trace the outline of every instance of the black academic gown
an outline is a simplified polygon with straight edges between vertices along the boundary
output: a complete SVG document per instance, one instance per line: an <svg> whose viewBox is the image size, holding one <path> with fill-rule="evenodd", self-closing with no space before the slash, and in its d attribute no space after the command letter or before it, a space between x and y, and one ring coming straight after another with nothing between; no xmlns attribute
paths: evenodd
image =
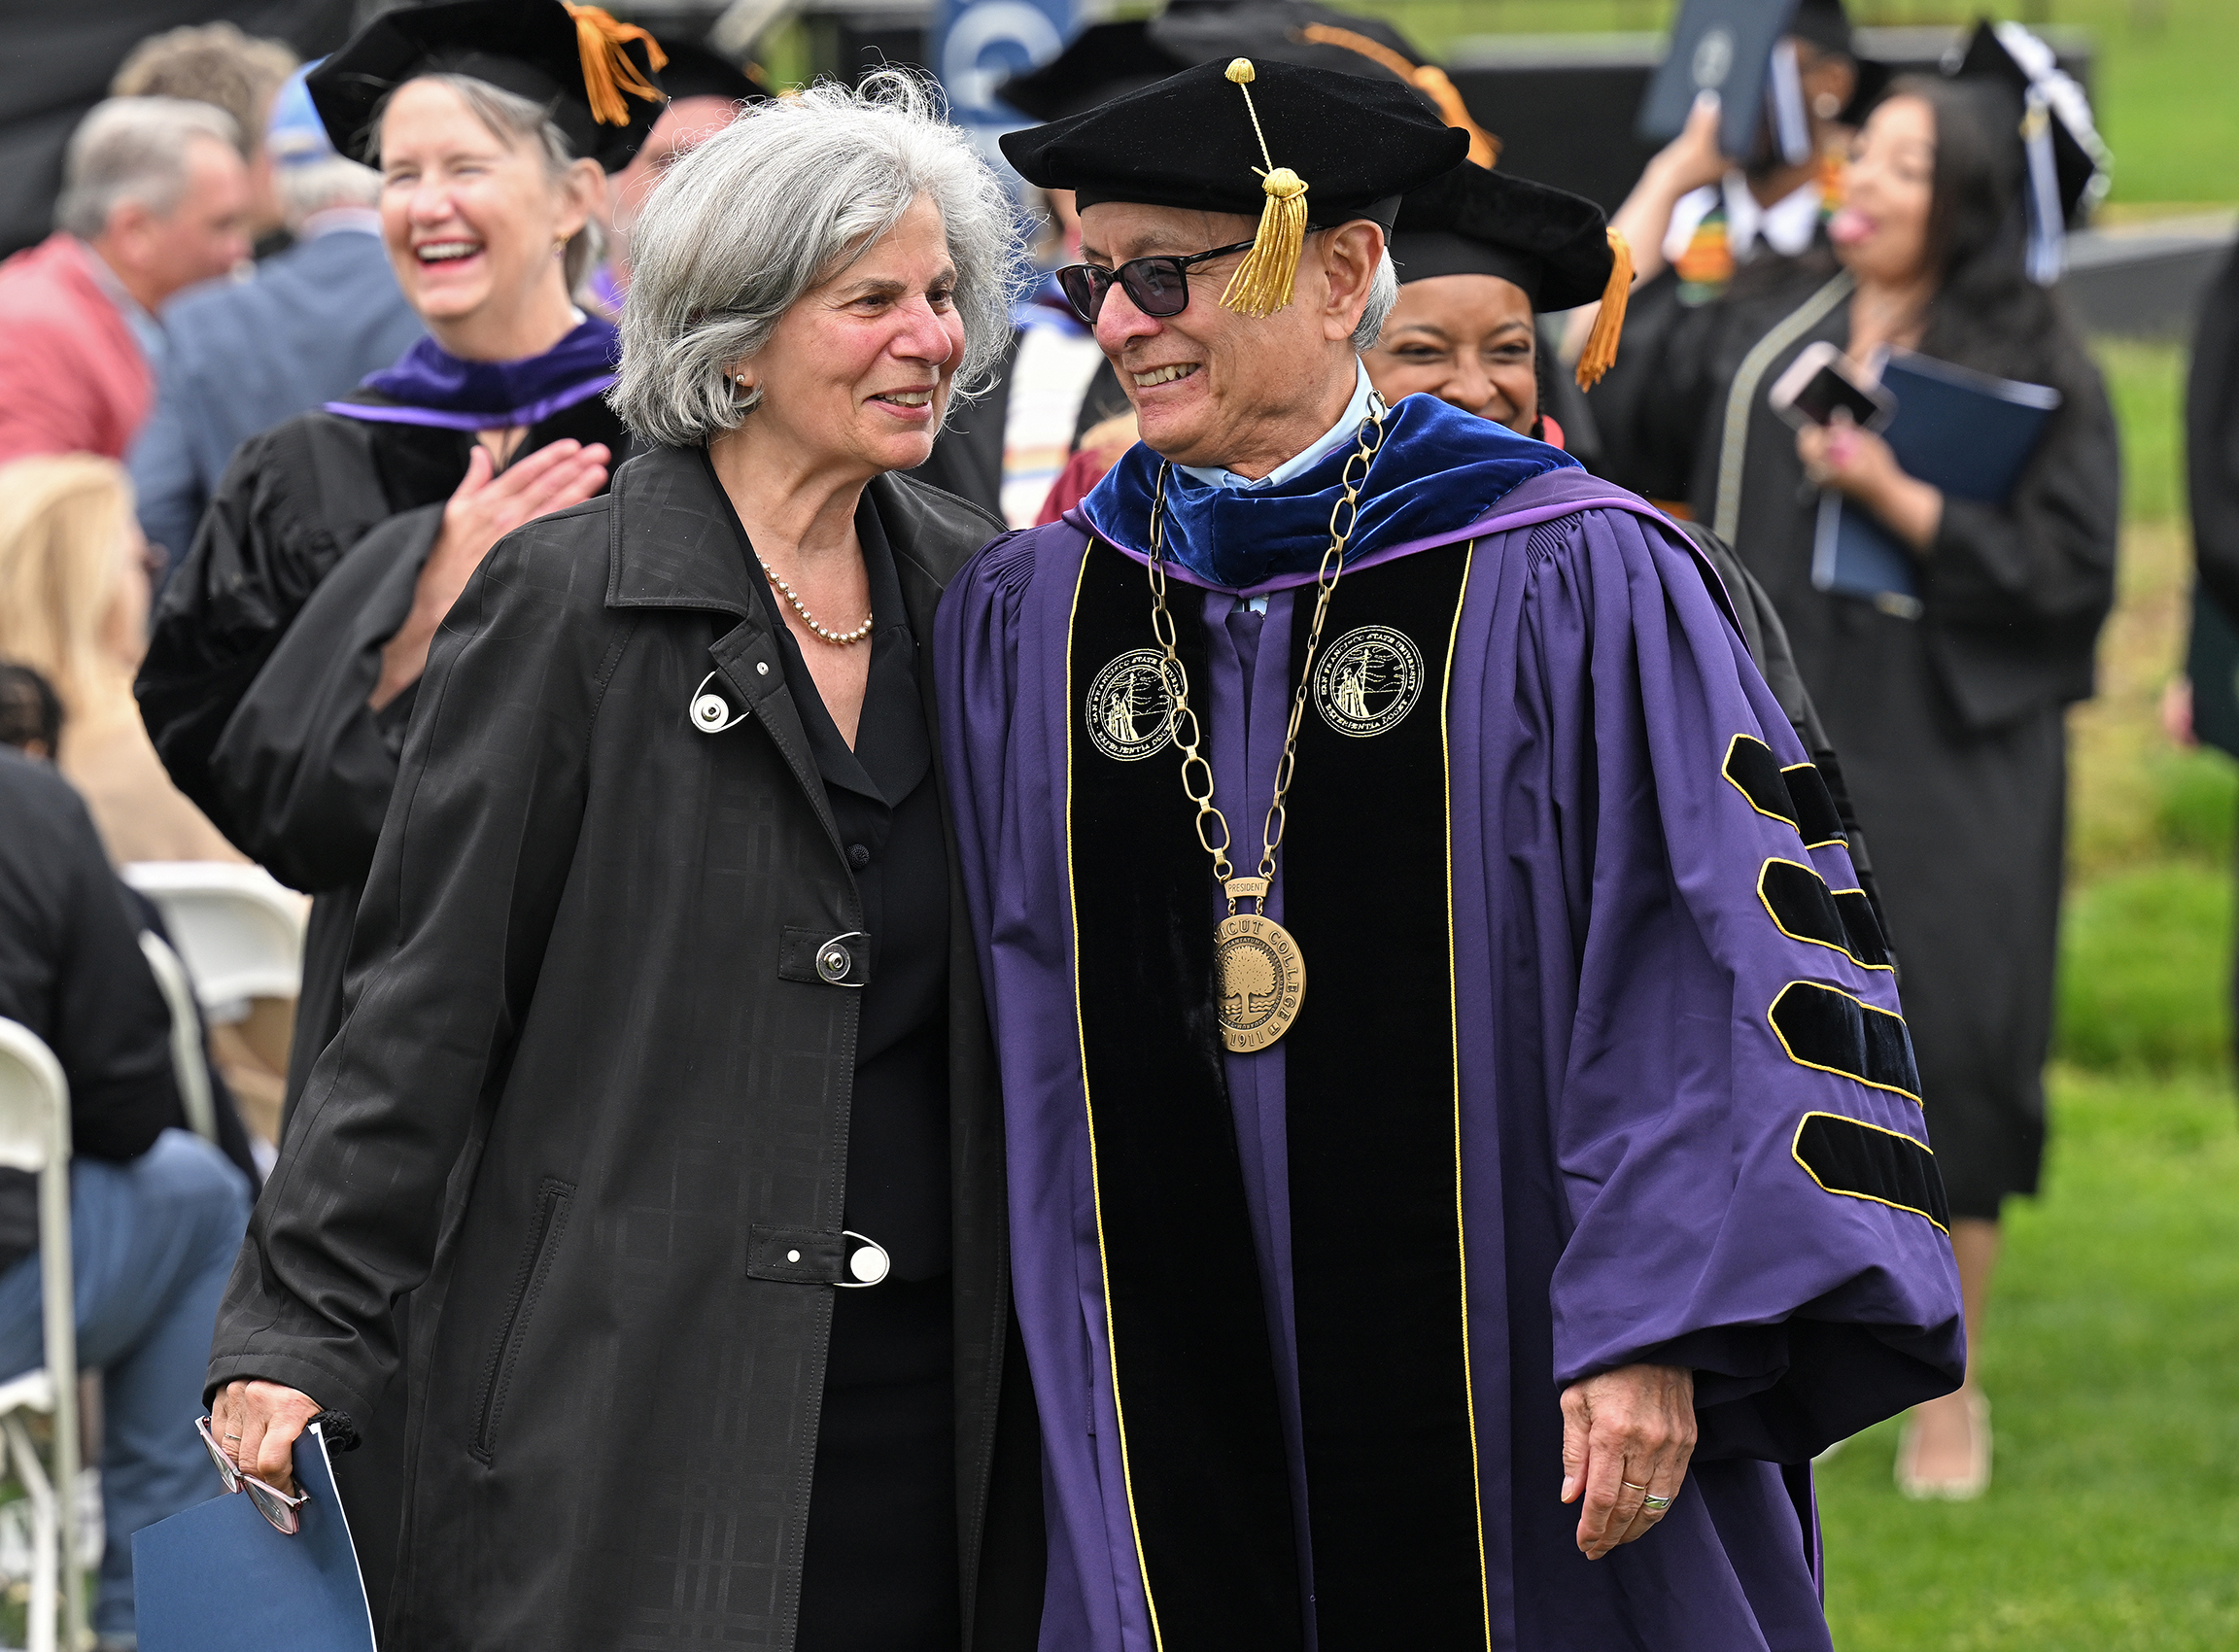
<svg viewBox="0 0 2239 1652"><path fill-rule="evenodd" d="M2042 336L2013 358L1961 362L2004 377L2061 385L2067 398L2004 506L1947 499L1936 541L1919 563L1925 613L1915 622L1812 588L1809 571L1817 495L1805 481L1792 431L1767 404L1767 391L1807 344L1848 339L1846 290L1828 293L1832 262L1813 257L1751 270L1724 298L1690 314L1660 348L1636 434L1654 464L1685 458L1695 517L1729 533L1740 558L1770 594L1844 773L1875 859L1918 1061L1931 1134L1955 1216L1994 1220L2004 1195L2035 1191L2044 1139L2043 1067L2050 1038L2065 815L2064 706L2091 694L2094 638L2113 602L2120 485L2117 431L2101 380L2073 335ZM1729 422L1730 392L1754 347L1778 327L1785 343L1754 362L1753 392Z"/></svg>
<svg viewBox="0 0 2239 1652"><path fill-rule="evenodd" d="M244 443L219 487L187 561L164 591L137 690L148 728L174 781L236 845L289 885L314 897L286 1097L292 1111L310 1067L340 1023L342 974L358 902L394 782L413 688L376 713L366 703L379 674L381 649L402 625L448 499L465 475L473 439L469 432L311 412ZM607 443L620 463L628 436L603 399L592 396L531 428L515 458L562 438Z"/></svg>

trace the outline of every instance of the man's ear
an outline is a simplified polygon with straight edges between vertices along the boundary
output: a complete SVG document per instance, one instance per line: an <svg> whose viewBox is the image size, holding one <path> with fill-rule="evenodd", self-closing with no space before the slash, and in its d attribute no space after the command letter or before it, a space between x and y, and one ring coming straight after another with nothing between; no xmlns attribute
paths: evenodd
<svg viewBox="0 0 2239 1652"><path fill-rule="evenodd" d="M1323 235L1321 255L1327 284L1321 321L1325 338L1332 342L1349 341L1365 309L1386 247L1384 230L1371 220L1354 220Z"/></svg>
<svg viewBox="0 0 2239 1652"><path fill-rule="evenodd" d="M117 262L135 268L145 259L150 232L157 221L145 202L127 199L117 204L110 212L101 236Z"/></svg>

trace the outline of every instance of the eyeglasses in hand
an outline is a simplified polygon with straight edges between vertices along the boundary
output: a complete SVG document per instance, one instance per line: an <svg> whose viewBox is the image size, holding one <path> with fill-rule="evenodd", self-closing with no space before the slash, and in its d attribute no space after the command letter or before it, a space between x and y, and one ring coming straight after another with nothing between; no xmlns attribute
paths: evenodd
<svg viewBox="0 0 2239 1652"><path fill-rule="evenodd" d="M194 1425L228 1495L246 1491L252 1503L266 1522L283 1535L296 1535L300 1529L299 1509L308 1499L308 1493L291 1496L255 1477L242 1472L210 1432L211 1418L203 1417Z"/></svg>
<svg viewBox="0 0 2239 1652"><path fill-rule="evenodd" d="M1131 302L1145 315L1164 319L1181 313L1188 303L1188 270L1200 263L1249 250L1255 242L1246 241L1188 256L1165 255L1137 258L1111 269L1085 263L1060 267L1053 276L1077 317L1093 327L1108 293L1115 284L1123 286Z"/></svg>

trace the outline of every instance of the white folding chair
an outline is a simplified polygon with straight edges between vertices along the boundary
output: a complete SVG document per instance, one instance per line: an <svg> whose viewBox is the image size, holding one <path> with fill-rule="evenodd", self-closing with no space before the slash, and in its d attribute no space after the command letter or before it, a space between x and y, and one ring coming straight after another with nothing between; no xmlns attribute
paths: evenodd
<svg viewBox="0 0 2239 1652"><path fill-rule="evenodd" d="M137 862L121 869L125 881L156 904L177 952L183 960L205 1016L218 1024L241 1020L248 1015L248 1000L260 997L293 998L300 991L305 902L259 868L224 862Z"/></svg>
<svg viewBox="0 0 2239 1652"><path fill-rule="evenodd" d="M47 1363L0 1384L0 1434L33 1509L34 1560L27 1631L29 1652L56 1652L58 1593L63 1626L59 1644L74 1652L86 1642L84 1582L78 1554L79 1431L69 1176L71 1142L68 1085L59 1064L42 1040L13 1019L0 1018L0 1165L38 1174L39 1182L39 1256ZM47 1413L52 1425L52 1473L42 1464L22 1417L25 1412Z"/></svg>
<svg viewBox="0 0 2239 1652"><path fill-rule="evenodd" d="M171 1050L176 1084L189 1125L199 1137L216 1145L218 1136L214 1092L202 1040L203 1024L187 968L172 947L151 930L139 934L140 946L165 998L171 1020Z"/></svg>

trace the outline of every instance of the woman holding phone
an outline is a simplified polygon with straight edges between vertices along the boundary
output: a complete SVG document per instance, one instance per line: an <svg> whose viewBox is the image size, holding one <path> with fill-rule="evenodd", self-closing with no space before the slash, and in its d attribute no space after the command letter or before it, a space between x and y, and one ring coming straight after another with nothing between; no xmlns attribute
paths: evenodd
<svg viewBox="0 0 2239 1652"><path fill-rule="evenodd" d="M1751 266L1670 337L1645 409L1647 440L1692 465L1691 510L1730 541L1774 599L1838 750L1874 854L1921 1074L1924 1121L1948 1191L1972 1347L1967 1386L1916 1413L1901 1446L1895 1474L1907 1496L1958 1499L1981 1495L1990 1473L1989 1413L1975 1374L2004 1197L2035 1192L2044 1140L2043 1066L2050 1043L2064 839L2065 706L2092 693L2092 644L2114 599L2119 483L2117 430L2099 375L2056 295L2029 278L2031 223L2044 240L2047 208L2027 204L2023 98L2050 68L2050 52L1983 26L1958 77L1900 79L1853 145L1844 204L1828 225L1834 253ZM1952 497L1903 470L1886 439L1843 413L1792 430L1774 387L1815 345L1840 351L1839 370L1871 385L1883 351L1902 351L2058 392L2059 403L2007 499L1995 503ZM1832 491L1905 546L1918 602L1860 599L1816 588L1811 574L1819 497ZM2071 84L2050 100L2065 152L2059 215L2073 210L2092 173L2087 111Z"/></svg>

